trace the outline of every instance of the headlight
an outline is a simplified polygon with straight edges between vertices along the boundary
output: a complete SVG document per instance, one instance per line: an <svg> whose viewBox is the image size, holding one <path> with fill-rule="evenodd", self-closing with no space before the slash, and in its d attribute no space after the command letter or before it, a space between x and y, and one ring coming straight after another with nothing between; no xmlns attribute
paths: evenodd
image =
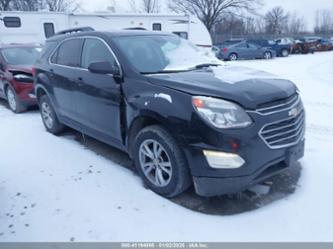
<svg viewBox="0 0 333 249"><path fill-rule="evenodd" d="M23 83L33 83L33 77L25 74L16 74L14 77L15 80Z"/></svg>
<svg viewBox="0 0 333 249"><path fill-rule="evenodd" d="M200 115L204 119L217 128L221 128L225 129L232 128L243 128L247 127L252 124L252 121L248 115L241 107L234 103L227 101L209 97L205 97L197 96L192 98L192 102L195 109Z"/></svg>

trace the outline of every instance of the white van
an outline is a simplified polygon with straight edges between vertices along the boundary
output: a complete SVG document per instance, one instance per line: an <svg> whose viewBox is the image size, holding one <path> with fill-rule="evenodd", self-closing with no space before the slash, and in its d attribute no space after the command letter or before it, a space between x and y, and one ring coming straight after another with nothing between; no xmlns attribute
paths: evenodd
<svg viewBox="0 0 333 249"><path fill-rule="evenodd" d="M170 32L178 35L191 41L199 47L204 47L211 48L212 44L211 36L202 22L196 17L188 15L168 14L118 14L101 12L89 13L69 13L47 12L42 12L0 11L0 42L5 43L44 43L45 39L52 36L59 31L81 27L89 26L96 30L103 31L123 29L131 29L135 28L153 31L161 31Z"/></svg>

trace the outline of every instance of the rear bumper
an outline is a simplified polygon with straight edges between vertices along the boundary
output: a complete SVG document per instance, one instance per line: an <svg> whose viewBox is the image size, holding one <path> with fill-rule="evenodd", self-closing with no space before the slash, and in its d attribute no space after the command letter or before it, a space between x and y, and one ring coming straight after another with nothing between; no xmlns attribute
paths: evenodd
<svg viewBox="0 0 333 249"><path fill-rule="evenodd" d="M193 180L196 192L198 195L208 197L216 196L220 196L226 194L238 193L243 191L256 184L262 182L271 177L278 174L283 172L294 166L297 161L304 156L304 149L305 141L303 140L297 145L288 149L286 152L284 157L281 157L261 167L254 173L250 175L243 176L223 177L200 177L194 176Z"/></svg>

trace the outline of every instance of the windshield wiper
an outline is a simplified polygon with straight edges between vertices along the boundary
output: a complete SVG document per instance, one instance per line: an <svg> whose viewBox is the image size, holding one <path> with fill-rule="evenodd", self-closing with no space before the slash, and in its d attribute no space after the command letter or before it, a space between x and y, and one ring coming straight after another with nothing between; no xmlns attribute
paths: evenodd
<svg viewBox="0 0 333 249"><path fill-rule="evenodd" d="M203 63L205 64L200 64L195 66L194 69L200 69L208 67L215 66L215 67L220 66L220 64L214 63Z"/></svg>
<svg viewBox="0 0 333 249"><path fill-rule="evenodd" d="M206 68L211 66L215 66L216 67L221 65L219 64L210 63L206 63L204 64L200 64L195 66L191 68L186 69L172 70L163 70L151 72L142 72L140 73L144 75L155 74L162 74L175 73L186 72L199 69Z"/></svg>
<svg viewBox="0 0 333 249"><path fill-rule="evenodd" d="M186 72L190 70L159 70L161 71L147 72L142 72L140 73L144 75L155 74L162 74L175 73Z"/></svg>

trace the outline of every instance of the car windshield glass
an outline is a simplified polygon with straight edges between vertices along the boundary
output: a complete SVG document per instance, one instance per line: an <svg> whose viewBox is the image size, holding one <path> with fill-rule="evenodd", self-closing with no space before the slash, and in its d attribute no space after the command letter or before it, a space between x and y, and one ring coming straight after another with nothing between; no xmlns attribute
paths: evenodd
<svg viewBox="0 0 333 249"><path fill-rule="evenodd" d="M196 68L196 66L206 64L220 64L220 63L209 50L205 51L198 48L187 40L179 38L178 36L172 35L149 35L145 36L126 36L113 38L117 45L130 63L141 73L161 73L175 71L173 72L192 70Z"/></svg>
<svg viewBox="0 0 333 249"><path fill-rule="evenodd" d="M6 62L10 65L33 65L37 59L41 51L41 47L24 47L26 48L20 47L16 47L14 48L5 48L1 50L1 52Z"/></svg>

